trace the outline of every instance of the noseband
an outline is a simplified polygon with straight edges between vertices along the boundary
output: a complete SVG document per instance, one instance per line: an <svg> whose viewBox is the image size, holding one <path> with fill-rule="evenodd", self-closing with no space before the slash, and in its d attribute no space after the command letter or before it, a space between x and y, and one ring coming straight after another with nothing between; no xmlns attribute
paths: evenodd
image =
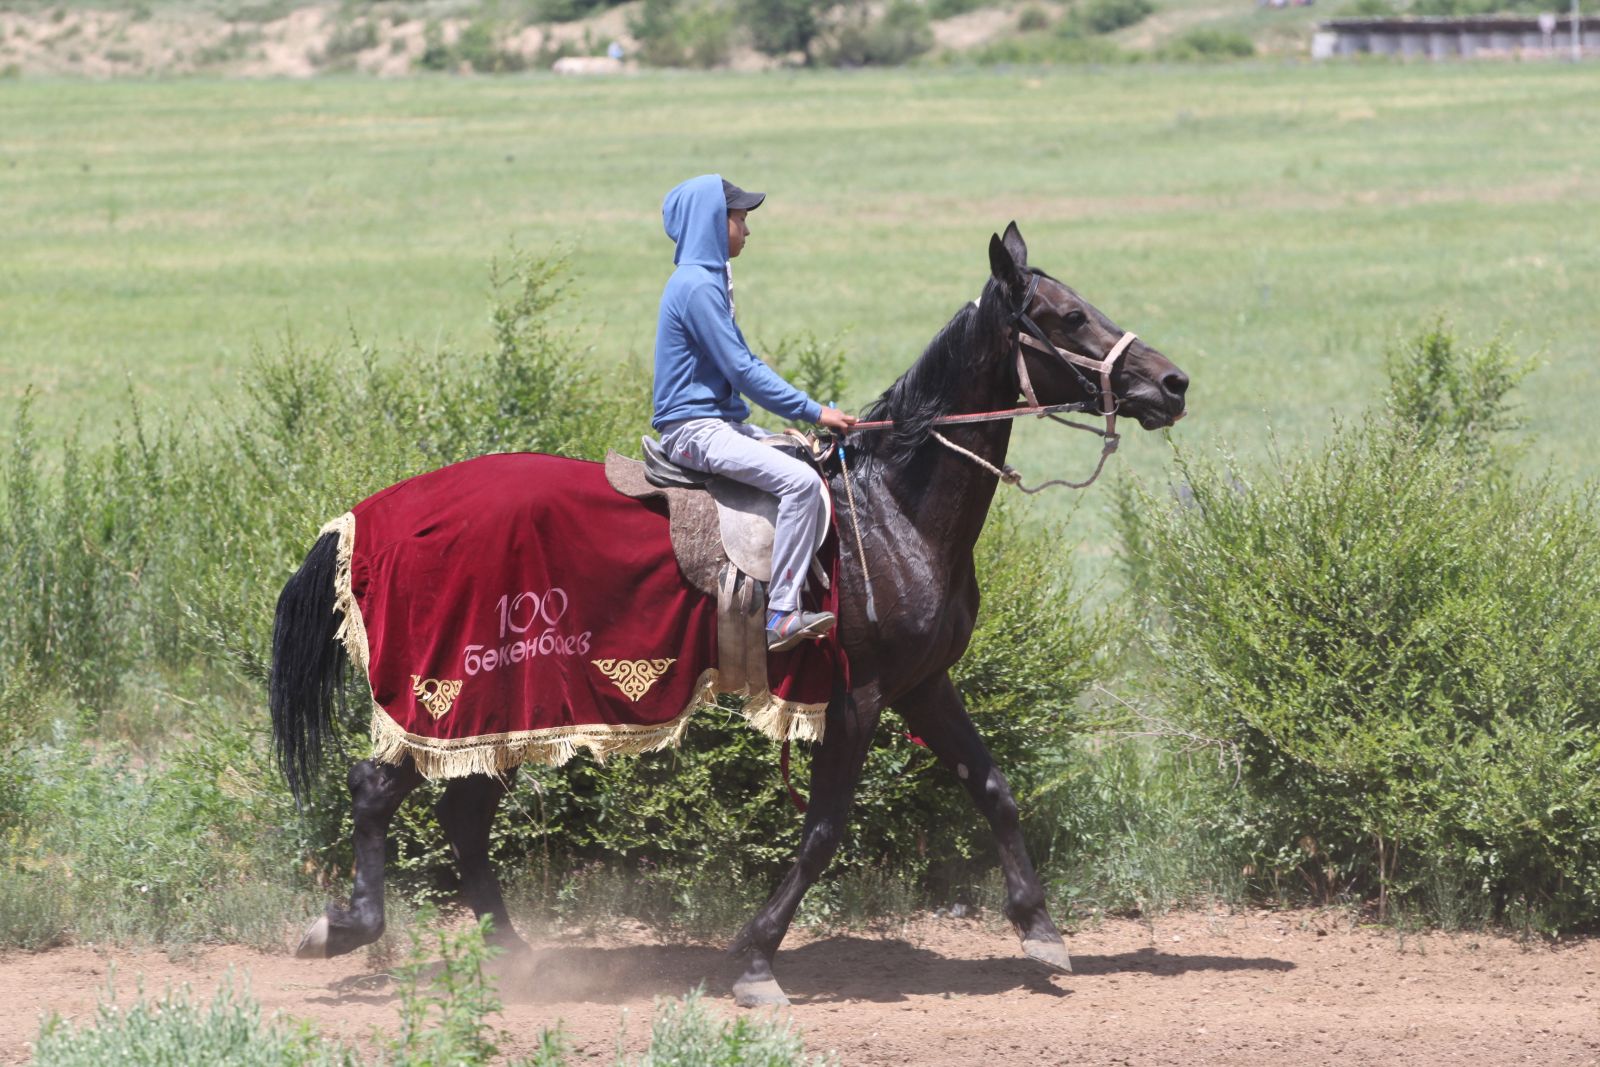
<svg viewBox="0 0 1600 1067"><path fill-rule="evenodd" d="M1124 332L1105 358L1100 360L1054 345L1028 313L1035 297L1041 275L1033 273L1022 302L1009 318L1009 324L1015 335L1015 356L1020 388L1032 407L1040 408L1026 365L1024 345L1062 360L1073 373L1086 393L1099 398L1101 414L1106 418L1106 437L1115 441L1115 422L1118 403L1111 382L1111 376L1117 361L1136 338L1133 332ZM1090 381L1083 373L1083 368L1099 375L1098 385Z"/></svg>

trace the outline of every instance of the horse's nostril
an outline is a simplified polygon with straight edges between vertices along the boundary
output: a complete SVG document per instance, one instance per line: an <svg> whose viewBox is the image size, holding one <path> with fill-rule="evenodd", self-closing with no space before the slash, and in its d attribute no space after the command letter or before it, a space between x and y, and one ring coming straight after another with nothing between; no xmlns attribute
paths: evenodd
<svg viewBox="0 0 1600 1067"><path fill-rule="evenodd" d="M1164 390L1171 395L1181 397L1185 395L1189 382L1188 376L1181 371L1173 370L1161 378L1160 383Z"/></svg>

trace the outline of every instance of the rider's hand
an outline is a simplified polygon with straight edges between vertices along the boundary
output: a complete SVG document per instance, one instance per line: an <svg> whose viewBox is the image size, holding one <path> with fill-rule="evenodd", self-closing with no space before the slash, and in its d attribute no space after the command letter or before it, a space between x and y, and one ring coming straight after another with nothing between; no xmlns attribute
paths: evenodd
<svg viewBox="0 0 1600 1067"><path fill-rule="evenodd" d="M829 406L823 406L817 420L817 424L837 433L844 433L858 421L856 417Z"/></svg>

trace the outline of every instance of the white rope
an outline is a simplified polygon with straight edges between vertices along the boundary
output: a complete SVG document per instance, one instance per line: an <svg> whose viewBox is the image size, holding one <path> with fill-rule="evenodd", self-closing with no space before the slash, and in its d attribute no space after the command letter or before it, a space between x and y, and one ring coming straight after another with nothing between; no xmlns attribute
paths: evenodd
<svg viewBox="0 0 1600 1067"><path fill-rule="evenodd" d="M1008 466L1004 469L998 468L980 456L954 443L938 432L931 432L931 436L946 447L970 459L1006 484L1020 484L1021 476L1020 472Z"/></svg>
<svg viewBox="0 0 1600 1067"><path fill-rule="evenodd" d="M1023 485L1021 472L1012 467L998 468L980 456L954 443L936 431L930 431L930 436L949 449L971 460L1006 484L1013 485L1025 494L1032 495L1050 487L1059 486L1074 489L1085 489L1096 481L1103 470L1107 459L1116 449L1119 439L1116 435L1106 435L1106 442L1093 473L1084 482L1074 482L1058 479L1047 481L1033 488Z"/></svg>

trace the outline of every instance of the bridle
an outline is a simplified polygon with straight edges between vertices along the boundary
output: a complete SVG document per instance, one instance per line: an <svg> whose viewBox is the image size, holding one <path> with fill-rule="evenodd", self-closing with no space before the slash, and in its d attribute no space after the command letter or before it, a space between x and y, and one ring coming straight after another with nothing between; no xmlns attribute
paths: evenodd
<svg viewBox="0 0 1600 1067"><path fill-rule="evenodd" d="M1086 393L1099 398L1101 414L1106 418L1105 437L1115 440L1115 421L1118 403L1111 384L1111 376L1117 361L1137 337L1135 333L1125 331L1104 359L1097 359L1054 345L1028 313L1036 295L1041 273L1035 272L1030 275L1028 287L1020 304L1009 316L1008 325L1015 337L1015 356L1020 389L1033 407L1040 408L1026 365L1024 345L1061 359L1073 373ZM1099 384L1093 383L1083 373L1084 369L1099 374Z"/></svg>
<svg viewBox="0 0 1600 1067"><path fill-rule="evenodd" d="M1057 486L1075 489L1087 488L1099 477L1109 456L1115 452L1121 440L1115 429L1118 404L1110 379L1115 365L1137 336L1126 331L1103 359L1095 359L1054 345L1029 314L1042 274L1034 270L1020 304L1008 315L1007 328L1012 331L1019 386L1030 404L1009 409L940 416L929 421L932 426L963 425L1015 419L1026 416L1049 418L1063 425L1099 435L1104 443L1093 473L1081 483L1054 478L1031 488L1023 485L1021 472L1010 466L999 467L934 430L928 432L934 441L970 460L1000 480L1029 495ZM1061 359L1076 376L1086 395L1099 401L1099 412L1105 419L1104 430L1060 417L1063 412L1089 412L1095 407L1089 400L1041 406L1027 371L1024 345ZM786 432L800 439L819 466L836 455L839 461L866 592L865 610L869 623L878 623L844 439L824 434L821 439L792 430ZM856 422L845 436L894 429L893 419ZM1099 375L1098 385L1085 376L1084 369ZM975 310L981 307L979 299L971 302Z"/></svg>
<svg viewBox="0 0 1600 1067"><path fill-rule="evenodd" d="M1101 436L1104 443L1092 475L1080 483L1056 478L1030 488L1022 484L1022 474L1011 466L997 467L934 430L929 435L941 445L969 459L1003 481L1030 495L1052 487L1086 489L1100 476L1108 457L1116 451L1121 439L1115 428L1119 404L1110 380L1117 362L1137 336L1126 331L1102 360L1056 346L1029 314L1042 274L1034 270L1020 304L1008 315L1006 327L1012 334L1019 387L1029 404L999 411L941 416L930 421L933 426L958 425L1014 419L1032 415ZM1040 405L1027 368L1024 346L1060 359L1075 376L1086 395L1097 400L1099 412L1105 419L1104 430L1061 417L1062 412L1086 412L1094 409L1090 402L1075 402L1049 405ZM855 423L850 432L874 432L893 428L893 420ZM1097 384L1084 374L1085 370L1100 376ZM979 300L972 301L974 308L980 307Z"/></svg>

